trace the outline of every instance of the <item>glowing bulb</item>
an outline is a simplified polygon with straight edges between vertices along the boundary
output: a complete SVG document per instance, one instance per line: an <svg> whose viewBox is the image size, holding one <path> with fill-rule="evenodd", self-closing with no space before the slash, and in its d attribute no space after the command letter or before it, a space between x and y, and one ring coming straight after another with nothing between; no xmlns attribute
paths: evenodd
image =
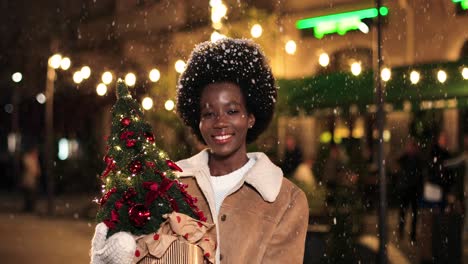
<svg viewBox="0 0 468 264"><path fill-rule="evenodd" d="M136 82L136 78L135 74L130 72L131 73L126 74L125 79L125 83L129 86L134 86Z"/></svg>
<svg viewBox="0 0 468 264"><path fill-rule="evenodd" d="M410 74L410 80L412 84L416 84L418 83L420 79L420 75L419 72L415 71L412 71Z"/></svg>
<svg viewBox="0 0 468 264"><path fill-rule="evenodd" d="M286 43L285 48L286 52L291 55L293 55L296 51L296 44L294 40L290 40Z"/></svg>
<svg viewBox="0 0 468 264"><path fill-rule="evenodd" d="M22 74L19 72L15 72L12 76L12 80L17 83L19 83L22 79Z"/></svg>
<svg viewBox="0 0 468 264"><path fill-rule="evenodd" d="M157 69L152 69L149 74L149 77L152 82L157 82L160 78L160 71Z"/></svg>
<svg viewBox="0 0 468 264"><path fill-rule="evenodd" d="M437 79L438 77L439 82L444 83L446 81L447 77L447 75L445 71L441 70L439 70L437 74Z"/></svg>
<svg viewBox="0 0 468 264"><path fill-rule="evenodd" d="M175 105L174 101L170 100L168 100L164 103L166 104L164 105L166 110L168 111L172 111L174 109Z"/></svg>
<svg viewBox="0 0 468 264"><path fill-rule="evenodd" d="M362 70L361 63L357 62L353 62L355 63L352 63L351 67L351 71L353 75L358 76L361 72Z"/></svg>
<svg viewBox="0 0 468 264"><path fill-rule="evenodd" d="M468 67L464 67L462 71L462 75L465 80L468 79Z"/></svg>
<svg viewBox="0 0 468 264"><path fill-rule="evenodd" d="M64 57L64 59L63 57L60 63L60 67L64 70L68 70L69 69L71 65L71 61L68 57Z"/></svg>
<svg viewBox="0 0 468 264"><path fill-rule="evenodd" d="M103 83L107 85L111 83L113 79L113 76L111 72L107 71L103 73L102 78L101 78Z"/></svg>
<svg viewBox="0 0 468 264"><path fill-rule="evenodd" d="M142 107L146 110L148 110L152 108L153 106L153 100L149 97L145 97L142 101Z"/></svg>
<svg viewBox="0 0 468 264"><path fill-rule="evenodd" d="M43 104L46 102L46 96L42 93L40 93L36 95L36 99L38 103Z"/></svg>
<svg viewBox="0 0 468 264"><path fill-rule="evenodd" d="M76 71L73 75L73 81L77 84L81 83L83 80L83 79L81 71Z"/></svg>
<svg viewBox="0 0 468 264"><path fill-rule="evenodd" d="M381 73L381 77L383 81L387 82L391 77L391 70L389 68L385 68L383 69L382 69Z"/></svg>
<svg viewBox="0 0 468 264"><path fill-rule="evenodd" d="M185 70L186 64L185 62L181 60L177 60L175 64L175 68L176 72L181 73Z"/></svg>
<svg viewBox="0 0 468 264"><path fill-rule="evenodd" d="M99 96L103 96L105 95L107 91L107 86L103 83L99 83L101 84L98 84L96 88L96 92Z"/></svg>
<svg viewBox="0 0 468 264"><path fill-rule="evenodd" d="M221 21L221 19L225 16L227 12L227 8L224 4L220 3L212 7L211 12L211 19L213 23L217 23Z"/></svg>
<svg viewBox="0 0 468 264"><path fill-rule="evenodd" d="M60 66L62 60L62 56L59 54L55 54L49 58L48 62L49 66L55 69L58 69Z"/></svg>
<svg viewBox="0 0 468 264"><path fill-rule="evenodd" d="M262 34L263 29L262 29L261 25L258 24L254 24L256 25L253 25L251 29L251 33L252 37L257 38L261 36Z"/></svg>
<svg viewBox="0 0 468 264"><path fill-rule="evenodd" d="M323 67L325 67L329 65L330 59L328 54L326 53L322 53L321 55L320 53L319 60L319 64Z"/></svg>
<svg viewBox="0 0 468 264"><path fill-rule="evenodd" d="M91 71L90 67L86 66L83 66L81 69L81 74L82 72L83 79L88 79L90 77Z"/></svg>

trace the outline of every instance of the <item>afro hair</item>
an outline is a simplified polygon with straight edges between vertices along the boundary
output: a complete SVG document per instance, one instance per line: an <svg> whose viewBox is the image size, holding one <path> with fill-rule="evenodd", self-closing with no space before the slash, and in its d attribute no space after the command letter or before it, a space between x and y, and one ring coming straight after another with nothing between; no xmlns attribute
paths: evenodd
<svg viewBox="0 0 468 264"><path fill-rule="evenodd" d="M190 127L201 142L205 143L199 130L200 114L200 99L202 91L210 83L228 82L233 83L239 86L245 99L247 111L255 116L255 125L248 131L246 141L251 144L267 128L272 119L277 96L277 89L273 75L266 58L259 45L248 39L240 39L224 38L215 42L208 41L198 44L191 53L185 70L180 76L177 89L177 111L186 125Z"/></svg>

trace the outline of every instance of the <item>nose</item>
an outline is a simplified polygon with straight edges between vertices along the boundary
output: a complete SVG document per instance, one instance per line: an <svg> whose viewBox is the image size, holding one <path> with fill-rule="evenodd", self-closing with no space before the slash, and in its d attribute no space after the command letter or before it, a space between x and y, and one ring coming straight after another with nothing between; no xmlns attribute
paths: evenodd
<svg viewBox="0 0 468 264"><path fill-rule="evenodd" d="M225 113L221 112L216 115L215 121L213 125L213 127L218 128L222 128L226 127L228 123L227 122L227 115Z"/></svg>

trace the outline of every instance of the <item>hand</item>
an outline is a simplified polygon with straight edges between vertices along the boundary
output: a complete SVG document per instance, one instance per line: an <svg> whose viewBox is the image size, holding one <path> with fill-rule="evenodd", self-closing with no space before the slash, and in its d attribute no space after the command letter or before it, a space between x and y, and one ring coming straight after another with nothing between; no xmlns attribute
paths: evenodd
<svg viewBox="0 0 468 264"><path fill-rule="evenodd" d="M119 232L114 234L110 238L106 239L108 228L104 223L99 223L96 227L94 236L92 240L91 257L91 264L128 264L132 263L134 256L136 248L136 244L135 240L130 233L124 232Z"/></svg>

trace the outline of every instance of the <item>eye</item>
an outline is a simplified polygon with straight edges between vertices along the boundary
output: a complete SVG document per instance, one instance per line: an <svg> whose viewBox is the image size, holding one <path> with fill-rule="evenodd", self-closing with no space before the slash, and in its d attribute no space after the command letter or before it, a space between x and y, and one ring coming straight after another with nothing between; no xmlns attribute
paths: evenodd
<svg viewBox="0 0 468 264"><path fill-rule="evenodd" d="M203 112L201 116L203 119L209 119L213 117L214 115L214 113L212 112Z"/></svg>
<svg viewBox="0 0 468 264"><path fill-rule="evenodd" d="M239 110L235 109L231 109L226 112L230 115L233 115L239 113Z"/></svg>

